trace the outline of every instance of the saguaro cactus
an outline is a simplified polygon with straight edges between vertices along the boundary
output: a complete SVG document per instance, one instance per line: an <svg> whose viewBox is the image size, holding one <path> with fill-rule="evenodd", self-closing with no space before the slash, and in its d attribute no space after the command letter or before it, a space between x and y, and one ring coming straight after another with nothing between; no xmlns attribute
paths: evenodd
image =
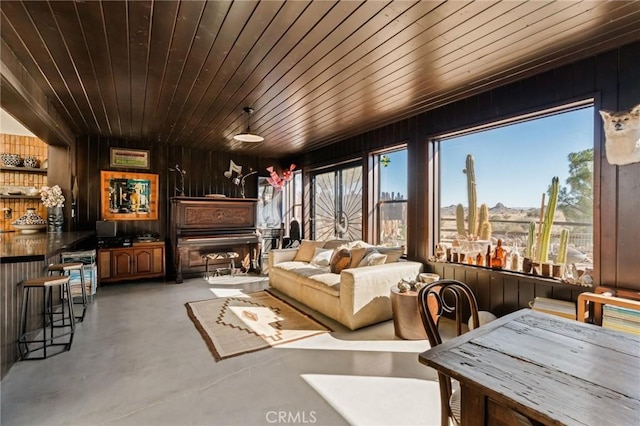
<svg viewBox="0 0 640 426"><path fill-rule="evenodd" d="M536 236L536 223L530 220L528 233L527 242L524 255L526 258L533 259L534 255L534 243Z"/></svg>
<svg viewBox="0 0 640 426"><path fill-rule="evenodd" d="M456 207L456 219L457 233L462 236L466 235L465 234L464 213L464 209L462 204L458 204Z"/></svg>
<svg viewBox="0 0 640 426"><path fill-rule="evenodd" d="M469 211L468 216L468 232L470 236L477 235L477 202L476 185L474 165L474 157L469 153L466 158L466 167L463 172L467 175L468 206Z"/></svg>
<svg viewBox="0 0 640 426"><path fill-rule="evenodd" d="M479 222L480 226L483 222L488 221L489 215L489 211L488 206L484 203L480 205Z"/></svg>
<svg viewBox="0 0 640 426"><path fill-rule="evenodd" d="M568 242L569 232L566 228L561 231L558 253L556 260L556 263L561 264L565 264L567 258Z"/></svg>
<svg viewBox="0 0 640 426"><path fill-rule="evenodd" d="M489 240L492 235L492 227L489 221L489 210L487 205L484 202L480 207L478 233L481 240Z"/></svg>
<svg viewBox="0 0 640 426"><path fill-rule="evenodd" d="M537 251L538 255L538 261L545 264L548 260L549 247L550 241L551 229L553 225L557 203L559 186L559 179L557 176L552 178L548 204L545 213L542 226L542 233L541 244Z"/></svg>
<svg viewBox="0 0 640 426"><path fill-rule="evenodd" d="M490 240L492 235L492 227L490 221L481 222L481 223L479 231L479 238L482 240Z"/></svg>

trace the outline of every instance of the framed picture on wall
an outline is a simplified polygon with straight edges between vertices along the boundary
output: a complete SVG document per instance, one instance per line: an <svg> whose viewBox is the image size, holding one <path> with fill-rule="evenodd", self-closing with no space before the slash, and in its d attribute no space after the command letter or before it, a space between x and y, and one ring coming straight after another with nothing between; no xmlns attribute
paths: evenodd
<svg viewBox="0 0 640 426"><path fill-rule="evenodd" d="M150 169L149 155L151 153L147 150L120 148L110 148L110 167L121 168L127 168Z"/></svg>
<svg viewBox="0 0 640 426"><path fill-rule="evenodd" d="M158 220L158 174L101 171L101 210L102 220Z"/></svg>

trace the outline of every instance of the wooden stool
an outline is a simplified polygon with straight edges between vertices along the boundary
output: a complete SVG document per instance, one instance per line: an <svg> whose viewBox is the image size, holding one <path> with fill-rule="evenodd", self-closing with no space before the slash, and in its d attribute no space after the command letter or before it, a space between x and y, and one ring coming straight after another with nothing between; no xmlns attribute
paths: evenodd
<svg viewBox="0 0 640 426"><path fill-rule="evenodd" d="M53 287L61 288L61 294L65 291L70 295L70 278L66 276L46 276L24 281L22 284L23 288L23 301L18 343L20 353L22 360L44 359L48 357L47 348L54 346L64 346L64 350L59 352L68 351L71 346L75 329L75 322L73 310L73 304L70 297L61 300L61 311L55 313L53 303ZM41 328L27 332L27 322L31 289L42 289L42 319ZM42 349L44 355L35 357L28 354ZM54 335L54 329L69 329ZM64 336L69 336L68 341L62 342L58 341ZM42 344L34 349L29 346L35 343ZM62 316L56 320L53 316ZM67 303L68 310L64 308Z"/></svg>
<svg viewBox="0 0 640 426"><path fill-rule="evenodd" d="M79 271L80 276L82 300L82 311L81 315L75 317L77 321L82 322L84 319L87 307L88 297L87 299L84 271L84 264L79 262L72 263L60 263L50 264L48 267L48 272L50 276L53 275L53 272L58 272L58 275L65 275L70 276L72 271ZM68 296L73 302L73 297L69 291ZM72 286L70 282L70 287Z"/></svg>
<svg viewBox="0 0 640 426"><path fill-rule="evenodd" d="M239 257L239 254L235 252L221 252L217 253L209 253L205 255L205 279L209 279L210 275L209 270L209 260L217 260L230 259L230 263L229 267L231 275L234 276L235 274L235 263L234 259ZM215 268L213 276L220 276L220 268Z"/></svg>

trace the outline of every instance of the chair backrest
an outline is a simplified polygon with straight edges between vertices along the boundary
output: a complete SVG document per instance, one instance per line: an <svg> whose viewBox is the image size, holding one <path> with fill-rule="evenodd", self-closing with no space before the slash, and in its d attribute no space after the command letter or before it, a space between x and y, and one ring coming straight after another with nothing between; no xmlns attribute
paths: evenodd
<svg viewBox="0 0 640 426"><path fill-rule="evenodd" d="M420 315L431 347L435 347L443 342L437 325L443 315L455 317L456 335L462 334L466 329L467 322L463 317L470 314L474 328L479 327L479 320L477 302L472 290L464 283L454 280L440 280L424 286L418 293L418 302ZM450 403L452 392L451 379L442 372L438 372L441 401L441 424L444 426L449 424L449 418L454 419L454 424L457 420L454 417Z"/></svg>
<svg viewBox="0 0 640 426"><path fill-rule="evenodd" d="M441 280L431 283L420 289L418 296L418 301L421 318L431 346L432 347L436 346L442 343L442 339L438 328L439 318L444 315L455 317L456 335L460 335L466 330L464 327L467 323L463 317L465 313L471 317L474 328L479 327L479 321L477 301L472 291L465 283L455 280Z"/></svg>
<svg viewBox="0 0 640 426"><path fill-rule="evenodd" d="M299 222L295 219L293 219L290 224L289 237L291 242L296 241L300 242L301 240L301 235Z"/></svg>

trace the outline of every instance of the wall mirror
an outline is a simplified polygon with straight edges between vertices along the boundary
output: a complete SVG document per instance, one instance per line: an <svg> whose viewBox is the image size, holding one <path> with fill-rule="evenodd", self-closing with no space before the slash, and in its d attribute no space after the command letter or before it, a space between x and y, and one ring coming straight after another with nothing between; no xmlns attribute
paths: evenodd
<svg viewBox="0 0 640 426"><path fill-rule="evenodd" d="M101 171L101 208L102 220L158 220L158 174Z"/></svg>

